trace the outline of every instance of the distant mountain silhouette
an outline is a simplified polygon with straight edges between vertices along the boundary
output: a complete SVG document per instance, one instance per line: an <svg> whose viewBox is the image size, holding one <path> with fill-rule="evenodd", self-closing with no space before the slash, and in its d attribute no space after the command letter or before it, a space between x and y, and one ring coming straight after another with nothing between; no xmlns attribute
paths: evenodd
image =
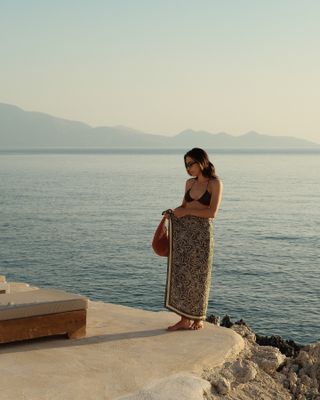
<svg viewBox="0 0 320 400"><path fill-rule="evenodd" d="M70 147L92 147L115 148L187 148L195 147L216 148L258 148L262 149L269 148L320 148L320 145L307 140L286 136L270 136L251 131L239 136L235 136L222 132L214 134L204 131L185 130L174 136L157 135L145 133L137 130L122 126L106 127L92 127L84 123L59 118L43 113L25 111L18 107L0 102L0 148Z"/></svg>

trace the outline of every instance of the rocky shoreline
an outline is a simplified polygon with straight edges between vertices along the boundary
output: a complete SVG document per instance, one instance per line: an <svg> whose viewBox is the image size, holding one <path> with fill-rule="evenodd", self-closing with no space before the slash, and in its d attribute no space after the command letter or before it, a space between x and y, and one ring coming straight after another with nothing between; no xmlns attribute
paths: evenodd
<svg viewBox="0 0 320 400"><path fill-rule="evenodd" d="M258 336L242 319L233 323L228 315L220 321L219 317L212 315L207 318L207 322L230 328L242 336L245 342L245 348L234 361L224 363L222 366L204 371L203 378L209 381L212 387L212 393L205 397L209 400L227 399L234 400L265 399L290 400L320 400L320 342L304 346L296 343L292 340L285 340L279 336Z"/></svg>

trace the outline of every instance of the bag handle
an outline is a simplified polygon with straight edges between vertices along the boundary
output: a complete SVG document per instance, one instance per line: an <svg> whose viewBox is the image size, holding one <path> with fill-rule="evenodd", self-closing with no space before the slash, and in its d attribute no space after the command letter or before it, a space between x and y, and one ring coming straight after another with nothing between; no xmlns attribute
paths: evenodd
<svg viewBox="0 0 320 400"><path fill-rule="evenodd" d="M172 209L168 209L164 211L163 210L162 215L163 215L167 213L171 215L173 215L174 214Z"/></svg>

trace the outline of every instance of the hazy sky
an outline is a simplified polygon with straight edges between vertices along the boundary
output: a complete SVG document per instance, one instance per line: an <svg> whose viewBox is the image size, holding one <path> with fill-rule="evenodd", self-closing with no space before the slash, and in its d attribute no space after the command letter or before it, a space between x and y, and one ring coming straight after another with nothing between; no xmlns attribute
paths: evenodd
<svg viewBox="0 0 320 400"><path fill-rule="evenodd" d="M223 131L236 135L252 130L271 135L290 135L320 142L320 0L310 0L148 0L34 1L0 1L0 44L1 48L0 101L16 105L26 110L40 111L61 117L83 121L93 125L124 125L151 133L175 134L187 128L216 132Z"/></svg>

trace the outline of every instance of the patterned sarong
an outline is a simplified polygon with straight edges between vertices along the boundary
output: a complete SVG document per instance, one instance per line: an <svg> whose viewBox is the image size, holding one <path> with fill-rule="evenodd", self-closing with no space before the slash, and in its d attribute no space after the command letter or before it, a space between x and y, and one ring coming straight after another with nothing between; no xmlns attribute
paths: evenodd
<svg viewBox="0 0 320 400"><path fill-rule="evenodd" d="M182 316L192 319L205 319L211 282L211 274L214 245L213 234L213 223L211 218L203 218L189 215L179 218L171 215L168 222L170 245L170 252L168 257L167 272L167 278L165 300L165 307L174 312Z"/></svg>

